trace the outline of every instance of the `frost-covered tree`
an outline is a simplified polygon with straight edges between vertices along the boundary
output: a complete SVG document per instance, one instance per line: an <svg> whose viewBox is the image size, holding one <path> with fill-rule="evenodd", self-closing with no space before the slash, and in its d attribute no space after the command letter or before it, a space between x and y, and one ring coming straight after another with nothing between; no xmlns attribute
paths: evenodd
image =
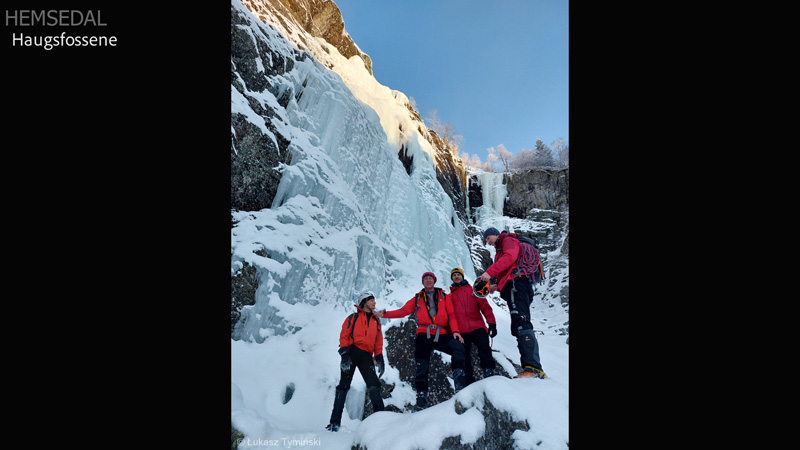
<svg viewBox="0 0 800 450"><path fill-rule="evenodd" d="M487 156L487 160L481 168L486 171L494 172L493 166L493 162L498 158L493 148L490 148Z"/></svg>
<svg viewBox="0 0 800 450"><path fill-rule="evenodd" d="M516 170L526 170L534 168L535 164L535 152L531 149L523 149L512 157L510 164L511 169Z"/></svg>
<svg viewBox="0 0 800 450"><path fill-rule="evenodd" d="M564 138L559 138L551 144L557 151L553 150L541 141L541 139L537 139L534 149L524 149L512 157L510 167L514 170L527 170L537 168L568 167L568 146L565 142Z"/></svg>
<svg viewBox="0 0 800 450"><path fill-rule="evenodd" d="M509 163L512 156L511 152L506 149L503 144L499 144L496 150L492 147L488 150L490 154L494 154L496 159L502 163L504 171L509 171Z"/></svg>
<svg viewBox="0 0 800 450"><path fill-rule="evenodd" d="M480 168L482 165L480 158L477 154L473 154L469 161L469 166Z"/></svg>
<svg viewBox="0 0 800 450"><path fill-rule="evenodd" d="M489 167L493 166L494 161L498 161L502 164L501 171L509 171L509 161L512 155L501 143L497 148L493 147L487 148L487 163ZM485 170L494 172L494 169L483 169Z"/></svg>
<svg viewBox="0 0 800 450"><path fill-rule="evenodd" d="M560 137L550 145L552 149L555 161L555 165L560 168L564 168L569 167L569 149L568 145L563 137Z"/></svg>
<svg viewBox="0 0 800 450"><path fill-rule="evenodd" d="M497 157L490 154L487 158L487 162L482 162L478 154L471 155L465 152L459 155L464 165L477 168L487 172L496 172L492 166L492 162Z"/></svg>
<svg viewBox="0 0 800 450"><path fill-rule="evenodd" d="M541 141L541 139L537 139L535 146L535 151L534 162L535 166L540 167L551 167L555 166L555 162L553 158L552 151L548 146Z"/></svg>

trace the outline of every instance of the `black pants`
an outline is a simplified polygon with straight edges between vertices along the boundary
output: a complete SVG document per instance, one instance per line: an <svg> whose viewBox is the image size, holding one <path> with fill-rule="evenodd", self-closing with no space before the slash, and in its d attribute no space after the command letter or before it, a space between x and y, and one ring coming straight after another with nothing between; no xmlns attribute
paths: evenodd
<svg viewBox="0 0 800 450"><path fill-rule="evenodd" d="M465 363L465 372L467 384L474 382L473 366L471 353L473 343L477 348L480 361L479 366L483 369L493 369L497 366L492 354L489 337L485 329L480 328L467 333L461 333L464 339Z"/></svg>
<svg viewBox="0 0 800 450"><path fill-rule="evenodd" d="M500 295L508 303L511 320L511 334L517 338L521 359L521 366L531 366L542 370L538 352L538 342L535 336L530 316L530 308L534 293L530 279L524 276L519 276L507 282L504 286Z"/></svg>
<svg viewBox="0 0 800 450"><path fill-rule="evenodd" d="M349 371L341 371L341 377L336 389L347 391L350 387L356 368L357 367L368 387L375 386L380 388L380 381L375 371L373 358L371 354L355 346L350 346L350 356L352 363Z"/></svg>
<svg viewBox="0 0 800 450"><path fill-rule="evenodd" d="M384 406L380 394L381 385L378 377L375 371L373 358L371 354L353 345L349 352L351 360L350 370L346 371L340 371L340 381L336 388L334 405L330 421L333 423L340 424L342 414L347 392L349 390L356 368L359 370L368 388L368 392L373 405L373 410L377 412L383 410Z"/></svg>
<svg viewBox="0 0 800 450"><path fill-rule="evenodd" d="M416 373L415 382L417 393L428 390L428 378L430 357L433 350L439 350L451 356L451 369L465 369L465 358L464 345L450 334L440 333L438 342L434 342L435 335L433 333L429 339L425 333L417 333L415 337L415 351Z"/></svg>

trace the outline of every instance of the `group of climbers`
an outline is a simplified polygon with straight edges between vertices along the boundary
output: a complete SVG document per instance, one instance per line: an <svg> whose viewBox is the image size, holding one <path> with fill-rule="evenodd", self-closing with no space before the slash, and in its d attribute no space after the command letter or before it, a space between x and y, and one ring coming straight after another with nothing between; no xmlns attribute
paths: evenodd
<svg viewBox="0 0 800 450"><path fill-rule="evenodd" d="M453 268L450 273L451 283L449 295L442 289L434 286L437 280L433 272L425 272L422 276L423 289L417 293L400 308L390 311L375 309L375 296L369 292L362 294L356 307L357 311L346 318L342 326L339 342L340 366L340 381L336 388L333 410L327 430L338 431L346 396L357 366L367 386L374 412L382 411L384 406L380 391L379 377L384 374L383 337L379 319L403 318L415 312L418 325L415 334L415 365L416 412L427 407L429 365L432 351L438 350L451 356L451 366L455 393L475 381L471 356L472 344L478 349L482 379L494 375L495 364L489 339L497 335L496 318L484 295L477 295L465 278L462 268ZM547 378L539 359L538 345L530 318L530 305L534 294L531 280L534 276L518 269L517 260L520 254L520 244L515 234L489 227L483 234L484 241L496 249L494 262L476 281L476 285L487 284L489 292L500 291L500 295L508 304L511 317L511 333L517 340L522 371L516 378L526 377ZM376 376L375 364L379 370Z"/></svg>

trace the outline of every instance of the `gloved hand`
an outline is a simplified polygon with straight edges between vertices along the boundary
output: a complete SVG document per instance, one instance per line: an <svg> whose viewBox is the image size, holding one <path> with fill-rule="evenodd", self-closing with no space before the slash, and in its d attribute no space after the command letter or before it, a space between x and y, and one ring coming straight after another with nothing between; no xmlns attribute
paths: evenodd
<svg viewBox="0 0 800 450"><path fill-rule="evenodd" d="M349 353L349 347L341 347L338 352L341 356L341 360L340 367L341 371L346 372L350 370L351 366L351 359Z"/></svg>
<svg viewBox="0 0 800 450"><path fill-rule="evenodd" d="M384 373L385 369L384 359L382 354L380 354L375 356L377 368L378 370L378 375L379 379Z"/></svg>
<svg viewBox="0 0 800 450"><path fill-rule="evenodd" d="M489 330L489 334L492 338L496 336L497 334L496 324L492 323L489 323L488 326Z"/></svg>

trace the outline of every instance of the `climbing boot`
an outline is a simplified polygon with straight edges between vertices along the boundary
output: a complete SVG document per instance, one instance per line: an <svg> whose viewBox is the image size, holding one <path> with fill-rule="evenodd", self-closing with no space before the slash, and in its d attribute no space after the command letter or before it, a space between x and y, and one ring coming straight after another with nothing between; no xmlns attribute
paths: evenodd
<svg viewBox="0 0 800 450"><path fill-rule="evenodd" d="M427 395L428 395L427 391L422 391L418 393L417 394L417 401L416 405L413 410L413 412L421 411L427 407Z"/></svg>
<svg viewBox="0 0 800 450"><path fill-rule="evenodd" d="M518 375L514 378L525 378L527 377L543 379L543 378L547 378L547 375L542 371L531 366L525 366L524 370Z"/></svg>
<svg viewBox="0 0 800 450"><path fill-rule="evenodd" d="M464 371L461 369L455 369L453 373L454 385L454 389L456 393L457 393L466 386L466 381Z"/></svg>
<svg viewBox="0 0 800 450"><path fill-rule="evenodd" d="M369 398L373 406L373 411L375 412L384 411L384 405L383 400L381 396L381 391L380 387L372 386L368 389Z"/></svg>

